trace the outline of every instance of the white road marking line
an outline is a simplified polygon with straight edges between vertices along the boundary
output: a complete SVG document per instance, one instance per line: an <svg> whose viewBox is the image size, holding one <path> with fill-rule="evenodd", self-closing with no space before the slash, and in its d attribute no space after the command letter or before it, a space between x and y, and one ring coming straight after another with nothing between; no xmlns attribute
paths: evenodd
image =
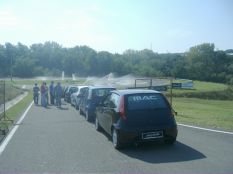
<svg viewBox="0 0 233 174"><path fill-rule="evenodd" d="M23 120L30 109L32 105L34 102L31 102L31 103L20 118L17 122L16 124L4 140L0 146L0 156L2 153L5 149L11 139L16 131Z"/></svg>
<svg viewBox="0 0 233 174"><path fill-rule="evenodd" d="M217 130L205 128L194 126L182 124L177 124L180 126L192 128L197 129L208 131L220 133L229 134L233 135L233 132L230 132Z"/></svg>

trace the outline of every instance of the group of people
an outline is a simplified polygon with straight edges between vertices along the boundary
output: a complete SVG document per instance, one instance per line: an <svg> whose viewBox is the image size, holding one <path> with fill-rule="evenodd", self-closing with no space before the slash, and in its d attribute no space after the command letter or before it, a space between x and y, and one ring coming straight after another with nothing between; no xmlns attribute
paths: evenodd
<svg viewBox="0 0 233 174"><path fill-rule="evenodd" d="M46 107L48 106L49 102L48 102L50 97L50 104L52 105L56 105L57 107L61 107L61 103L62 91L63 93L62 88L60 83L59 81L55 87L53 80L48 88L46 84L46 82L43 82L40 88L38 86L36 82L35 85L33 88L33 96L34 102L37 106L38 104L39 98L39 94L40 92L41 100L41 106Z"/></svg>

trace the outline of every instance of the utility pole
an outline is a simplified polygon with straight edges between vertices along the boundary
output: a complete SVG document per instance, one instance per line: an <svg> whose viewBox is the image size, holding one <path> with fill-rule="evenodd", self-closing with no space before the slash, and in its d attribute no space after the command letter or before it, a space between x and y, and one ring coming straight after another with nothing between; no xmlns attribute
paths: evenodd
<svg viewBox="0 0 233 174"><path fill-rule="evenodd" d="M172 107L172 97L173 93L172 89L173 85L172 87L173 82L173 78L171 76L170 79L170 103Z"/></svg>
<svg viewBox="0 0 233 174"><path fill-rule="evenodd" d="M6 120L6 113L5 111L6 109L5 103L6 104L5 94L6 96L5 91L6 93L5 88L5 80L3 80L3 105L4 109L3 107L4 111L4 115L3 113L4 120Z"/></svg>
<svg viewBox="0 0 233 174"><path fill-rule="evenodd" d="M12 68L13 64L12 55L11 57L11 65L10 69L11 73L11 83L12 81L12 75L13 77L12 73L13 75L13 71Z"/></svg>

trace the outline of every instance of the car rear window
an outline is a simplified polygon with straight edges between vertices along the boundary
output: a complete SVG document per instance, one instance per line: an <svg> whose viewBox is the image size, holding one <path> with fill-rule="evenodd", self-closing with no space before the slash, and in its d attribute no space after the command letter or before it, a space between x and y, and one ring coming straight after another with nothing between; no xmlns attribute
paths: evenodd
<svg viewBox="0 0 233 174"><path fill-rule="evenodd" d="M93 98L98 97L103 97L109 94L110 92L111 91L115 89L107 88L102 88L100 89L94 89L92 93L92 97L95 97Z"/></svg>
<svg viewBox="0 0 233 174"><path fill-rule="evenodd" d="M127 109L130 110L140 110L153 109L168 108L168 105L164 98L161 94L136 94L134 95L129 95L127 98Z"/></svg>

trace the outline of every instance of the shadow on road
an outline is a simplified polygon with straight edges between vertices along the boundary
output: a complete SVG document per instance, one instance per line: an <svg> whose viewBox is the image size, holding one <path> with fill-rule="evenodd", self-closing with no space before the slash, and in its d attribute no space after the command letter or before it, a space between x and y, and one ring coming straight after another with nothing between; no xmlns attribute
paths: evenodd
<svg viewBox="0 0 233 174"><path fill-rule="evenodd" d="M178 162L196 160L206 158L206 156L205 155L189 146L177 141L174 145L166 145L162 143L155 143L145 144L138 147L134 147L136 146L126 148L119 151L130 157L138 159L146 162L153 163L159 163Z"/></svg>

